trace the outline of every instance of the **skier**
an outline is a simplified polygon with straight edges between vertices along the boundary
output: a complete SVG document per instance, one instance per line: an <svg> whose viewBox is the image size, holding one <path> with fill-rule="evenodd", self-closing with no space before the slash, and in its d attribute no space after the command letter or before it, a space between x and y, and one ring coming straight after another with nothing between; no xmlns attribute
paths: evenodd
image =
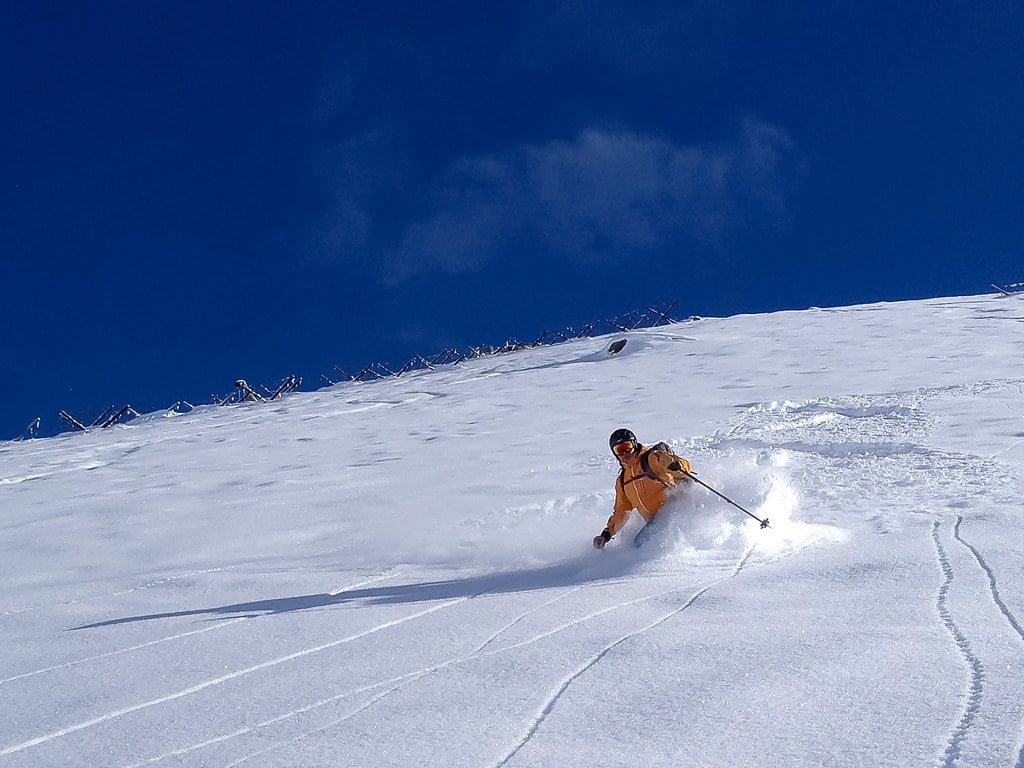
<svg viewBox="0 0 1024 768"><path fill-rule="evenodd" d="M683 483L688 483L691 466L689 461L674 454L666 443L660 442L650 447L639 444L633 432L627 429L618 429L610 435L609 444L621 467L616 483L616 496L613 511L603 531L593 539L593 547L601 550L623 526L632 510L636 509L649 525L667 499L667 490ZM639 533L636 542L639 547L642 539Z"/></svg>

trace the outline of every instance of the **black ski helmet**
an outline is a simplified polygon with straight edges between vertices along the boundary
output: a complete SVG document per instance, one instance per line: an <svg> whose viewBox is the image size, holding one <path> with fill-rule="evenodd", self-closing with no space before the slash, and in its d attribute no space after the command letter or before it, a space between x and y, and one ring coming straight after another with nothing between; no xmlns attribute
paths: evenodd
<svg viewBox="0 0 1024 768"><path fill-rule="evenodd" d="M609 447L612 448L616 445L627 441L632 443L634 447L638 446L637 438L631 430L625 428L621 428L614 431L609 438Z"/></svg>

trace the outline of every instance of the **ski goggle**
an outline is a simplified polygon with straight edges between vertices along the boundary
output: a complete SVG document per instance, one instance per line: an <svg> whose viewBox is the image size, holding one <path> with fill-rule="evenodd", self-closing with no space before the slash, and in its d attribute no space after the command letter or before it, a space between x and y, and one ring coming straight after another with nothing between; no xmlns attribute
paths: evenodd
<svg viewBox="0 0 1024 768"><path fill-rule="evenodd" d="M631 453L636 449L632 441L624 441L612 446L612 451L615 456L622 456Z"/></svg>

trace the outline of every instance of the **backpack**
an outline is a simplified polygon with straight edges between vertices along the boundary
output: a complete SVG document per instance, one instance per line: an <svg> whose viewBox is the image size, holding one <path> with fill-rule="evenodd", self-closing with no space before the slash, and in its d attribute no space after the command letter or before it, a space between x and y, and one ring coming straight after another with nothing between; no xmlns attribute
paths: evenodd
<svg viewBox="0 0 1024 768"><path fill-rule="evenodd" d="M668 444L662 441L648 447L641 452L639 456L640 466L645 476L660 483L667 488L671 486L667 483L650 468L649 456L651 452L656 450L667 454L673 457L677 462L679 458L671 449ZM624 491L626 482L624 479L625 469L621 468L619 473L618 482ZM640 477L638 476L628 482L632 482Z"/></svg>

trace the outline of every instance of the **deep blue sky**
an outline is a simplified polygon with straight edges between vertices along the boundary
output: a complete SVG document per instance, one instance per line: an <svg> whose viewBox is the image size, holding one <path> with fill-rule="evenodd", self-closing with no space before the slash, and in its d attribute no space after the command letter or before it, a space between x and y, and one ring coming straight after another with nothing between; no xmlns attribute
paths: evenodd
<svg viewBox="0 0 1024 768"><path fill-rule="evenodd" d="M148 411L229 392L236 377L271 385L294 372L312 389L333 364L353 371L374 360L401 364L412 355L525 337L680 298L679 315L714 315L984 292L990 284L1024 280L1024 10L1011 0L948 2L519 2L512 4L433 2L20 2L7 5L0 31L0 169L0 318L0 439L16 437L36 415L52 433L61 407L88 421L112 403Z"/></svg>

